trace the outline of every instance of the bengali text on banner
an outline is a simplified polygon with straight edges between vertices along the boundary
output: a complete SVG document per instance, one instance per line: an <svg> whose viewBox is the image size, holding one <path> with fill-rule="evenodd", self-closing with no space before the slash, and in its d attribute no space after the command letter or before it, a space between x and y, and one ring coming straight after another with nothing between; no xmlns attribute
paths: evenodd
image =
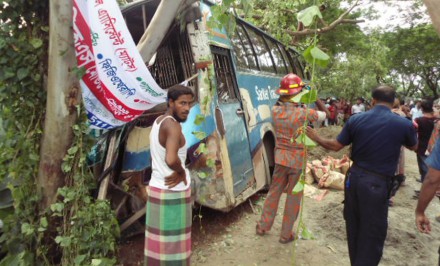
<svg viewBox="0 0 440 266"><path fill-rule="evenodd" d="M82 90L83 98L90 124L92 128L108 129L120 126L135 119L145 111L166 100L166 93L155 81L144 63L128 30L116 0L74 0L73 11L73 24L74 42L78 68L83 68L85 73L80 82Z"/></svg>

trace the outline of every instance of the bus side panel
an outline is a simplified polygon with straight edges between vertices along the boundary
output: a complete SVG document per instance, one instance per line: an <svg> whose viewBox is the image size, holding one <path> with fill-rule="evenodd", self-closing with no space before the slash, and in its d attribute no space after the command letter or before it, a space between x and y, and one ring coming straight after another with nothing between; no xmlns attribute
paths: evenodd
<svg viewBox="0 0 440 266"><path fill-rule="evenodd" d="M257 75L244 72L238 72L237 75L238 84L239 86L244 108L247 114L248 114L246 118L248 125L248 131L250 142L250 146L253 155L255 153L257 148L261 143L263 137L261 127L263 123L273 123L272 118L271 109L279 97L275 93L280 81L280 77L274 76L257 76Z"/></svg>

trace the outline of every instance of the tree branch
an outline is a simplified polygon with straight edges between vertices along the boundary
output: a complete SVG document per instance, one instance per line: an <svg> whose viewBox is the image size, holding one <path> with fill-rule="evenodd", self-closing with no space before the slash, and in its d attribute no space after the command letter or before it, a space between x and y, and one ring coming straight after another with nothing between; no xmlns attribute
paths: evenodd
<svg viewBox="0 0 440 266"><path fill-rule="evenodd" d="M358 0L349 8L343 13L334 21L329 25L318 29L304 29L300 31L297 31L287 30L288 34L292 36L297 37L315 34L315 33L320 34L322 34L332 30L338 25L341 24L355 24L363 22L365 22L365 20L344 19L345 16L350 12L359 4L359 0Z"/></svg>

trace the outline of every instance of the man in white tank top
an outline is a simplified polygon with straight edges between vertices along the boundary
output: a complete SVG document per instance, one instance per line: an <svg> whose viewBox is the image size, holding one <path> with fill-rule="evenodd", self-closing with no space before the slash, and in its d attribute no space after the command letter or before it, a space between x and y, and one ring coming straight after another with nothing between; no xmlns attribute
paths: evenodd
<svg viewBox="0 0 440 266"><path fill-rule="evenodd" d="M191 252L191 225L192 217L191 206L190 175L185 166L187 151L186 143L180 123L187 120L194 98L194 93L190 88L180 85L175 85L168 90L167 104L168 108L166 113L156 119L153 124L150 135L150 148L152 163L152 174L147 191L148 195L146 219L145 265L189 265Z"/></svg>

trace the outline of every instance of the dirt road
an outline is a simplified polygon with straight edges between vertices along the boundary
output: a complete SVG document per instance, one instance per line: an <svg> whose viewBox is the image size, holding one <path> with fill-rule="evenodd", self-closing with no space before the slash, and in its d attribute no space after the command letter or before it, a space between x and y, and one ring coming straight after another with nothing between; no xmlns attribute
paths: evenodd
<svg viewBox="0 0 440 266"><path fill-rule="evenodd" d="M255 197L251 200L254 206L255 214L248 202L230 214L211 213L206 217L201 218L202 232L198 221L194 221L194 251L192 259L194 265L333 265L337 266L349 265L348 253L346 244L345 225L342 215L342 206L343 192L332 190L320 202L306 197L303 216L306 225L314 234L317 240L298 240L296 244L296 255L292 244L285 245L278 243L284 199L282 198L279 211L273 228L268 235L261 237L255 235L255 222L258 218L263 198ZM406 172L407 178L406 185L400 189L396 197L395 204L389 211L389 228L383 257L380 265L436 265L438 260L437 250L440 244L440 224L434 220L436 214L440 214L440 205L438 200L433 201L427 212L433 224L433 230L431 235L423 235L417 232L414 223L414 211L417 200L413 198L415 188L419 190L420 184L414 180L418 175L416 158L413 152L407 151L406 161Z"/></svg>
<svg viewBox="0 0 440 266"><path fill-rule="evenodd" d="M285 196L281 199L279 211L272 229L265 237L255 236L255 224L259 217L264 197L264 192L251 198L252 208L250 202L246 202L229 213L222 213L206 209L194 210L193 235L193 246L192 265L199 265L299 265L304 266L333 265L338 266L349 265L348 253L346 244L345 223L342 217L342 206L343 192L332 190L320 201L305 197L303 217L305 223L315 236L316 240L298 240L295 248L293 244L282 245L278 241ZM414 190L420 188L420 184L414 180L418 175L416 157L413 152L407 151L406 162L406 185L399 190L393 207L390 207L388 236L386 240L384 254L380 265L385 266L406 265L410 266L418 265L422 266L437 265L438 257L437 251L440 244L440 224L433 219L440 213L440 202L434 199L426 212L431 220L433 229L431 235L424 235L417 232L414 223L414 212L417 200L413 198ZM123 265L142 265L143 236L130 240L120 254L120 260Z"/></svg>

